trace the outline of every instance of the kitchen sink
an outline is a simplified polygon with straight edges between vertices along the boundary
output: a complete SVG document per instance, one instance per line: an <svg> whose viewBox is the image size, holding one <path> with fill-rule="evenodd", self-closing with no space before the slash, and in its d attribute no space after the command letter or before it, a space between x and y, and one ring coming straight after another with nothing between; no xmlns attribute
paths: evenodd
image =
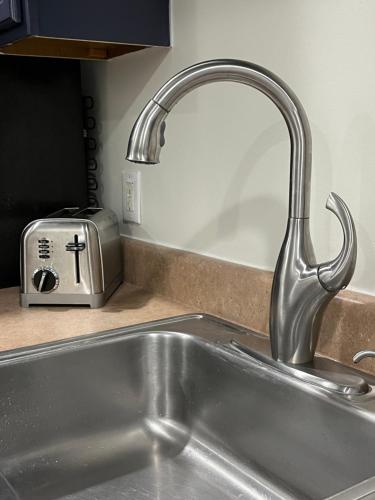
<svg viewBox="0 0 375 500"><path fill-rule="evenodd" d="M257 351L267 351L268 338L207 315L189 315L1 354L0 362L0 500L140 500L319 499L336 498L344 499L375 498L375 403L374 390L359 396L344 396L308 385L285 374L276 372L263 363L232 348L230 343L233 339Z"/></svg>

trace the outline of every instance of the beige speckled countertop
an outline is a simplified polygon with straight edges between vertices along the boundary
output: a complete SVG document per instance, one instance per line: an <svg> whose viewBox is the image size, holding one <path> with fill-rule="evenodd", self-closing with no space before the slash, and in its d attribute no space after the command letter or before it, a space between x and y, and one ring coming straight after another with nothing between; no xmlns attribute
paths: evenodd
<svg viewBox="0 0 375 500"><path fill-rule="evenodd" d="M103 308L97 309L92 309L84 307L44 306L25 308L19 307L19 289L15 287L0 290L0 351L33 345L97 332L192 312L192 309L173 302L167 299L145 291L133 285L124 283L114 294Z"/></svg>

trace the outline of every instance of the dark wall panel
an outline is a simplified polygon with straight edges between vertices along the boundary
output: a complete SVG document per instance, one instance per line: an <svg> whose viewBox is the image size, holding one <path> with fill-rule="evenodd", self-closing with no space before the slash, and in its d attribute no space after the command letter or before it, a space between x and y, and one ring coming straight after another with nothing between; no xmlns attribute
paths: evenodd
<svg viewBox="0 0 375 500"><path fill-rule="evenodd" d="M55 210L68 205L85 205L87 201L87 179L82 131L82 117L80 65L77 61L0 56L0 236L1 240L0 263L0 287L12 286L19 283L19 240L22 229L29 221L42 217Z"/></svg>

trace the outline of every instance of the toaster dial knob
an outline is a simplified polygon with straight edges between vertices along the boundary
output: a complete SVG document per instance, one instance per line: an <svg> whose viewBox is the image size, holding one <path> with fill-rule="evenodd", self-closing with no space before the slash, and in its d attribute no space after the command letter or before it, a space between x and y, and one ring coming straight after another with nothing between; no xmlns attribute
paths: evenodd
<svg viewBox="0 0 375 500"><path fill-rule="evenodd" d="M38 292L47 293L51 292L57 288L59 282L57 273L53 269L49 268L40 268L35 271L32 279L34 287L36 288Z"/></svg>

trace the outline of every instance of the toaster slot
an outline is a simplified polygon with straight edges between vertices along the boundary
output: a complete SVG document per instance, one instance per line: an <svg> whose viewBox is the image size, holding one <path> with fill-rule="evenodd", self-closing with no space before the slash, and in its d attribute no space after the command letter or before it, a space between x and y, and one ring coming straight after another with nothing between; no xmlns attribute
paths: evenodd
<svg viewBox="0 0 375 500"><path fill-rule="evenodd" d="M76 213L80 212L80 207L67 207L69 208L64 208L50 214L45 218L51 219L49 218L70 218L74 217Z"/></svg>
<svg viewBox="0 0 375 500"><path fill-rule="evenodd" d="M79 242L79 238L77 234L75 234L74 237L74 241L67 244L66 246L66 250L74 253L75 270L76 284L80 284L81 280L80 263L79 252L83 251L85 248L85 243Z"/></svg>
<svg viewBox="0 0 375 500"><path fill-rule="evenodd" d="M100 208L98 208L88 207L74 214L76 218L85 219L90 219L94 216L101 212L104 209Z"/></svg>
<svg viewBox="0 0 375 500"><path fill-rule="evenodd" d="M80 284L80 268L79 255L79 251L77 250L75 252L75 263L76 279L76 283ZM75 235L74 237L74 241L76 245L77 249L78 248L78 235Z"/></svg>

